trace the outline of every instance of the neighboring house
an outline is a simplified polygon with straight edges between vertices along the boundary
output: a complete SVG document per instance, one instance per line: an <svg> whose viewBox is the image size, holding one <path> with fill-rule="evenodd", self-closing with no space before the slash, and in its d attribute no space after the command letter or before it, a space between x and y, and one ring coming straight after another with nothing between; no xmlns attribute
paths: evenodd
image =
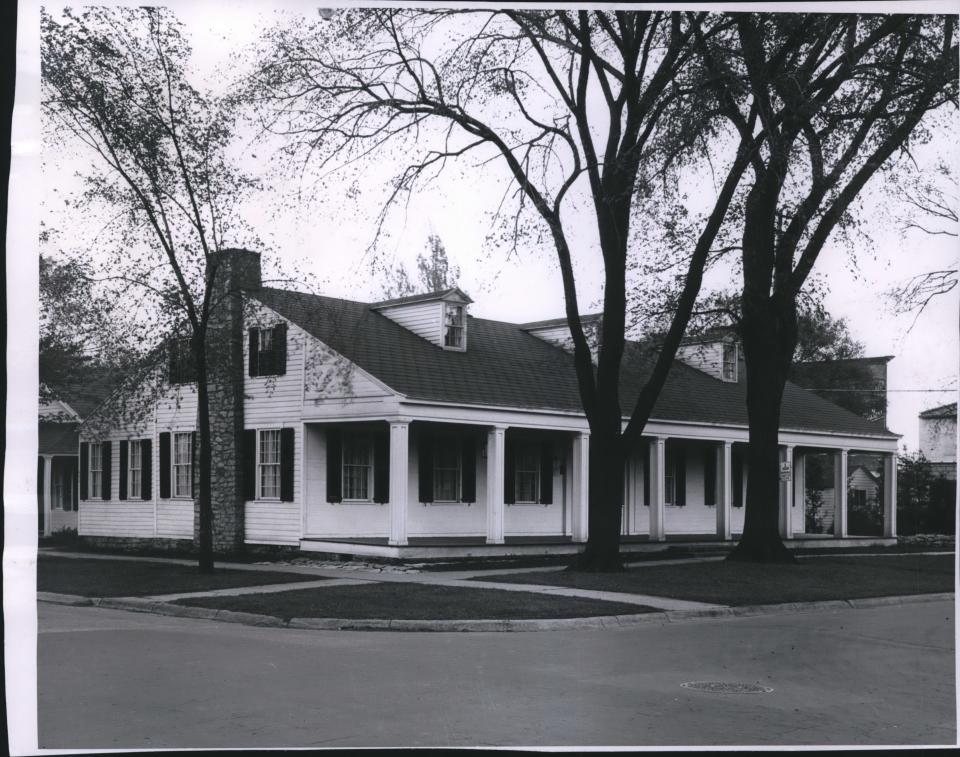
<svg viewBox="0 0 960 757"><path fill-rule="evenodd" d="M933 473L952 481L957 481L957 402L922 411L919 415L919 441L920 451L929 462Z"/></svg>
<svg viewBox="0 0 960 757"><path fill-rule="evenodd" d="M305 550L390 556L432 556L576 551L587 536L589 429L580 402L572 359L556 321L520 325L472 317L469 297L458 288L371 304L262 287L258 254L246 251L222 251L217 296L243 291L219 317L212 340L211 407L214 465L214 547L223 553L252 545L288 545ZM745 372L735 340L713 343L683 346L640 442L627 458L623 530L628 549L668 539L730 539L741 531L747 478ZM141 425L97 432L102 414L81 427L79 534L93 542L186 546L195 538L196 404L189 363L171 348L170 385ZM895 434L789 383L782 406L781 459L793 463L792 481L781 485L781 529L785 539L806 535L803 476L807 454L829 454L845 479L848 452L876 455L886 475L884 536L895 536ZM621 378L621 404L631 408L653 364L638 344L627 343ZM847 538L845 485L836 506L834 536Z"/></svg>
<svg viewBox="0 0 960 757"><path fill-rule="evenodd" d="M109 383L105 375L101 381L94 381L84 388L71 390L68 398L55 398L52 391L44 387L39 405L37 487L38 509L38 533L47 536L64 529L77 530L78 524L79 478L79 426L82 419L94 411L107 394Z"/></svg>

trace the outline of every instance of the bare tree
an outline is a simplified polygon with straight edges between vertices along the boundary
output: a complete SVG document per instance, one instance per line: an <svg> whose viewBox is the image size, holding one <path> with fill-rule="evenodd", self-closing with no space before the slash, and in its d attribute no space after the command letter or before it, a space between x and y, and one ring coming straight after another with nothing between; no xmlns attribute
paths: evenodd
<svg viewBox="0 0 960 757"><path fill-rule="evenodd" d="M512 245L523 239L552 243L561 274L580 396L590 429L589 541L578 565L585 569L619 569L619 538L626 448L638 442L668 373L700 287L705 260L750 157L751 135L719 162L717 195L692 244L672 318L635 407L620 407L620 371L624 348L627 258L651 252L631 225L639 206L658 202L657 186L674 180L680 164L697 160L711 117L699 95L703 80L690 66L694 28L707 39L731 22L727 18L664 12L503 10L439 11L376 9L328 12L329 22L297 23L268 33L262 64L245 96L263 106L264 127L283 136L322 174L361 159L403 149L414 158L396 179L387 205L466 155L506 177ZM604 264L603 321L596 367L580 317L571 228L589 223L596 235Z"/></svg>
<svg viewBox="0 0 960 757"><path fill-rule="evenodd" d="M729 558L749 560L793 560L778 535L778 434L782 396L797 341L797 300L828 239L856 224L856 201L861 191L878 171L891 168L891 158L915 139L924 139L924 117L956 99L957 81L955 17L886 15L754 14L734 14L734 27L719 35L696 35L697 50L714 86L714 102L740 139L749 141L752 178L742 210L742 332L747 368L747 400L750 432L749 479L743 538Z"/></svg>
<svg viewBox="0 0 960 757"><path fill-rule="evenodd" d="M78 15L67 9L59 20L45 12L42 18L42 71L43 105L49 128L46 136L61 149L77 147L81 156L90 160L81 210L89 213L108 212L112 219L98 238L99 256L87 261L97 269L97 280L117 298L128 303L131 322L137 319L145 342L155 342L177 328L185 329L196 373L198 445L199 570L213 571L211 484L211 437L208 378L210 374L206 347L214 313L237 293L216 291L219 249L250 236L237 214L238 203L253 183L228 164L223 154L232 136L230 117L215 99L192 88L187 79L190 48L179 22L164 8L92 8ZM144 371L151 372L165 351L153 349Z"/></svg>

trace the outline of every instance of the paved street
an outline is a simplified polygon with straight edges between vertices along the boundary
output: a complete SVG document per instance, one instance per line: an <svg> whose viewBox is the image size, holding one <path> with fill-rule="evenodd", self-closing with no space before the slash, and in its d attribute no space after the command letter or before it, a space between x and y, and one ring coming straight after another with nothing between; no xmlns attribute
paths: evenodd
<svg viewBox="0 0 960 757"><path fill-rule="evenodd" d="M40 748L301 747L473 745L954 744L956 739L952 601L864 609L759 617L704 620L612 630L515 633L326 632L273 629L81 607L39 604L39 742ZM713 694L680 688L684 681L757 682L775 689L769 694Z"/></svg>

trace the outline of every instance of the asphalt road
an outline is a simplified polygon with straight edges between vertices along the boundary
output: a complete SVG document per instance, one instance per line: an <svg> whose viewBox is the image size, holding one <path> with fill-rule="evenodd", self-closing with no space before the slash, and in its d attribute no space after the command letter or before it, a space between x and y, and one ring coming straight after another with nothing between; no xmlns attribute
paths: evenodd
<svg viewBox="0 0 960 757"><path fill-rule="evenodd" d="M935 602L902 606L747 618L714 619L612 630L512 633L331 632L272 629L88 608L39 604L38 675L40 748L451 746L675 745L956 744L953 602ZM715 694L681 688L689 680L759 683L774 689L766 694Z"/></svg>

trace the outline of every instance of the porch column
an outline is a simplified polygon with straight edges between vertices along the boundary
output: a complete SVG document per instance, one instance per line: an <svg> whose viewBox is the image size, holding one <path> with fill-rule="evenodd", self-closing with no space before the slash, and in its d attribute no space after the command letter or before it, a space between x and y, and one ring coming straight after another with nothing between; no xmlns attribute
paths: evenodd
<svg viewBox="0 0 960 757"><path fill-rule="evenodd" d="M665 437L657 437L650 442L648 471L650 475L650 512L649 537L651 541L665 541L664 515L665 511L664 499L665 495Z"/></svg>
<svg viewBox="0 0 960 757"><path fill-rule="evenodd" d="M52 469L53 455L43 455L44 464L43 487L44 529L44 535L49 536L52 532L51 522L52 498Z"/></svg>
<svg viewBox="0 0 960 757"><path fill-rule="evenodd" d="M895 537L897 533L896 523L897 509L897 455L894 451L884 456L883 479L883 533L885 537Z"/></svg>
<svg viewBox="0 0 960 757"><path fill-rule="evenodd" d="M780 462L789 462L791 467L790 480L786 481L780 480L780 510L779 525L781 538L787 540L792 539L792 509L794 493L793 480L795 475L793 470L794 454L794 445L785 445L780 447Z"/></svg>
<svg viewBox="0 0 960 757"><path fill-rule="evenodd" d="M723 441L717 448L717 465L716 463L718 490L716 513L716 529L718 537L726 541L731 540L732 536L731 530L732 496L732 441Z"/></svg>
<svg viewBox="0 0 960 757"><path fill-rule="evenodd" d="M571 528L573 541L577 543L584 543L588 540L589 530L589 444L590 436L588 432L578 432L573 439L573 462Z"/></svg>
<svg viewBox="0 0 960 757"><path fill-rule="evenodd" d="M390 426L389 506L390 510L390 531L388 544L398 546L407 544L407 519L409 488L409 421L391 421Z"/></svg>
<svg viewBox="0 0 960 757"><path fill-rule="evenodd" d="M847 471L848 449L839 449L834 452L834 482L835 504L834 535L838 538L844 538L848 536L847 521Z"/></svg>
<svg viewBox="0 0 960 757"><path fill-rule="evenodd" d="M793 495L792 508L793 512L791 517L792 529L794 533L805 533L806 529L805 516L806 501L805 486L805 453L794 451L793 480Z"/></svg>
<svg viewBox="0 0 960 757"><path fill-rule="evenodd" d="M505 484L504 480L505 470L504 460L505 448L505 426L495 426L489 429L487 440L486 481L487 502L486 525L486 542L490 544L504 544L504 521L505 517L504 488Z"/></svg>

